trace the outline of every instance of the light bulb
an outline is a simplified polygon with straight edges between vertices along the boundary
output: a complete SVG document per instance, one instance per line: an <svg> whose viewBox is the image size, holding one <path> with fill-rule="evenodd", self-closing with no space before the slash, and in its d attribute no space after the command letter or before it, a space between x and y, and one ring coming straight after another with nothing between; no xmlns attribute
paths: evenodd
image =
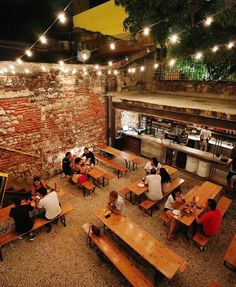
<svg viewBox="0 0 236 287"><path fill-rule="evenodd" d="M169 64L169 66L173 67L176 63L176 59L171 59L168 64Z"/></svg>
<svg viewBox="0 0 236 287"><path fill-rule="evenodd" d="M97 73L98 76L101 76L102 74L101 70L100 72L99 70Z"/></svg>
<svg viewBox="0 0 236 287"><path fill-rule="evenodd" d="M218 46L214 46L212 49L212 50L214 53L220 48Z"/></svg>
<svg viewBox="0 0 236 287"><path fill-rule="evenodd" d="M108 75L112 74L111 73L111 70L108 70Z"/></svg>
<svg viewBox="0 0 236 287"><path fill-rule="evenodd" d="M178 35L176 34L174 34L170 36L170 39L171 43L175 44L176 42L177 44L178 39Z"/></svg>
<svg viewBox="0 0 236 287"><path fill-rule="evenodd" d="M87 71L86 67L83 67L82 71L83 69L83 72Z"/></svg>
<svg viewBox="0 0 236 287"><path fill-rule="evenodd" d="M148 36L150 32L150 29L147 27L146 26L143 30L143 34L146 36Z"/></svg>
<svg viewBox="0 0 236 287"><path fill-rule="evenodd" d="M30 70L26 68L25 71L26 74L29 74L30 72Z"/></svg>
<svg viewBox="0 0 236 287"><path fill-rule="evenodd" d="M234 46L234 43L233 42L229 42L227 46L229 50L230 49Z"/></svg>
<svg viewBox="0 0 236 287"><path fill-rule="evenodd" d="M115 43L111 43L110 45L110 49L113 50L115 49Z"/></svg>
<svg viewBox="0 0 236 287"><path fill-rule="evenodd" d="M110 66L114 65L113 64L112 61L109 61L108 64Z"/></svg>
<svg viewBox="0 0 236 287"><path fill-rule="evenodd" d="M75 68L72 70L72 74L76 74L77 70Z"/></svg>
<svg viewBox="0 0 236 287"><path fill-rule="evenodd" d="M146 50L147 53L150 53L150 49L148 47Z"/></svg>
<svg viewBox="0 0 236 287"><path fill-rule="evenodd" d="M88 75L88 73L86 69L85 71L83 71L84 76L85 75Z"/></svg>
<svg viewBox="0 0 236 287"><path fill-rule="evenodd" d="M15 70L11 70L13 71L11 72L13 75L16 74Z"/></svg>
<svg viewBox="0 0 236 287"><path fill-rule="evenodd" d="M64 13L63 12L59 14L58 17L58 18L61 23L65 23L66 22L66 18Z"/></svg>
<svg viewBox="0 0 236 287"><path fill-rule="evenodd" d="M128 73L131 73L132 71L132 69L130 68L128 68Z"/></svg>
<svg viewBox="0 0 236 287"><path fill-rule="evenodd" d="M39 39L42 44L46 44L47 42L47 40L45 36L43 34L42 37L41 35Z"/></svg>
<svg viewBox="0 0 236 287"><path fill-rule="evenodd" d="M142 67L141 65L140 70L142 73L145 69L145 67L143 66Z"/></svg>
<svg viewBox="0 0 236 287"><path fill-rule="evenodd" d="M83 61L89 60L88 59L88 55L86 53L82 53L82 57Z"/></svg>
<svg viewBox="0 0 236 287"><path fill-rule="evenodd" d="M58 62L60 66L64 66L64 62L65 61L61 60Z"/></svg>
<svg viewBox="0 0 236 287"><path fill-rule="evenodd" d="M198 60L200 60L203 56L202 52L197 52L195 55L195 59Z"/></svg>
<svg viewBox="0 0 236 287"><path fill-rule="evenodd" d="M46 71L46 67L45 66L41 66L42 71Z"/></svg>
<svg viewBox="0 0 236 287"><path fill-rule="evenodd" d="M156 63L154 65L154 69L157 69L159 65L160 64Z"/></svg>
<svg viewBox="0 0 236 287"><path fill-rule="evenodd" d="M96 70L100 70L98 69L100 68L98 64L96 64L95 67Z"/></svg>
<svg viewBox="0 0 236 287"><path fill-rule="evenodd" d="M21 65L23 62L21 59L22 58L17 58L16 62Z"/></svg>
<svg viewBox="0 0 236 287"><path fill-rule="evenodd" d="M125 59L127 61L130 59L126 56Z"/></svg>
<svg viewBox="0 0 236 287"><path fill-rule="evenodd" d="M116 70L114 70L114 75L118 75L118 71Z"/></svg>
<svg viewBox="0 0 236 287"><path fill-rule="evenodd" d="M13 70L16 68L12 65L9 65L9 67L12 71Z"/></svg>
<svg viewBox="0 0 236 287"><path fill-rule="evenodd" d="M210 26L213 21L213 18L211 17L207 17L205 21L204 22L205 26Z"/></svg>
<svg viewBox="0 0 236 287"><path fill-rule="evenodd" d="M25 54L29 57L33 56L32 55L32 51L28 49L25 51Z"/></svg>
<svg viewBox="0 0 236 287"><path fill-rule="evenodd" d="M132 68L131 71L133 74L136 72L136 68Z"/></svg>

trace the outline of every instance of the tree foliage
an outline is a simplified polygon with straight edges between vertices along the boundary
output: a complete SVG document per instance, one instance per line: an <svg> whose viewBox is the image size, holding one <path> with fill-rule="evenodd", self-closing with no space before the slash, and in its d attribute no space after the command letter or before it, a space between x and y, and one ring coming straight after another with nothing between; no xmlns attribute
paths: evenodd
<svg viewBox="0 0 236 287"><path fill-rule="evenodd" d="M228 42L232 40L236 40L236 0L231 0L162 0L115 0L115 3L124 7L128 15L124 22L124 28L131 33L136 33L145 26L160 22L152 28L152 37L154 45L159 45L163 51L167 48L168 53L164 55L179 58L188 59L190 64L194 54L199 51L204 52L204 58L202 63L208 72L207 74L209 79L218 80L223 80L236 71L236 47L229 50L224 46L215 53L211 50L213 46ZM171 45L169 39L169 35L180 32L180 42L175 45ZM209 16L213 16L214 22L207 28L202 21Z"/></svg>

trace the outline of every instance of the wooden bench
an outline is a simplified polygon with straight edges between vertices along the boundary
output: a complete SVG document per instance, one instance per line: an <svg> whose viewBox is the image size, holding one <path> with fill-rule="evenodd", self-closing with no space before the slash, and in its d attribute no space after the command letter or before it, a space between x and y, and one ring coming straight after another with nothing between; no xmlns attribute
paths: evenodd
<svg viewBox="0 0 236 287"><path fill-rule="evenodd" d="M148 199L147 199L142 202L141 201L140 208L142 209L151 216L152 216L153 211L153 207L160 201L155 201ZM179 187L184 183L184 179L178 178L177 178L172 181L170 186L168 190L163 196L163 198L164 198L170 194L173 190ZM150 210L150 213L148 213L148 210Z"/></svg>
<svg viewBox="0 0 236 287"><path fill-rule="evenodd" d="M231 204L232 202L232 200L224 196L222 196L219 200L217 204L217 208L219 209L222 216L223 217L226 212Z"/></svg>
<svg viewBox="0 0 236 287"><path fill-rule="evenodd" d="M83 192L84 197L86 196L86 192L87 190L87 194L90 195L90 193L95 191L96 186L94 184L89 181L85 181L85 182L81 184Z"/></svg>
<svg viewBox="0 0 236 287"><path fill-rule="evenodd" d="M198 245L201 251L203 251L205 249L206 245L208 242L210 237L209 237L205 235L200 232L197 232L192 238L194 242ZM220 210L222 217L223 219L223 217L230 205L232 201L233 200L231 200L224 196L222 196L218 202L217 204L217 208Z"/></svg>
<svg viewBox="0 0 236 287"><path fill-rule="evenodd" d="M236 235L235 235L230 244L224 256L224 265L227 266L232 267L235 271L236 265Z"/></svg>
<svg viewBox="0 0 236 287"><path fill-rule="evenodd" d="M43 218L36 219L33 227L30 231L21 235L26 235L30 233L30 232L38 229L51 222L55 221L56 219L60 219L65 228L66 226L66 220L65 215L73 210L74 207L69 203L67 203L62 206L60 215L59 215L51 220L41 219ZM2 249L6 244L11 242L17 239L19 239L19 235L14 231L11 231L5 234L1 235L0 236L0 258L3 262Z"/></svg>
<svg viewBox="0 0 236 287"><path fill-rule="evenodd" d="M89 237L90 242L92 241L103 253L131 284L133 286L137 287L154 286L144 275L116 246L112 243L108 237L102 234L100 234L100 236L93 235L95 234L90 234ZM89 231L89 224L84 224L82 227L84 231L85 231L87 235Z"/></svg>
<svg viewBox="0 0 236 287"><path fill-rule="evenodd" d="M109 180L113 179L114 175L113 177L113 174L109 173L105 173L107 174L104 174L103 179L103 186L108 185L109 184Z"/></svg>
<svg viewBox="0 0 236 287"><path fill-rule="evenodd" d="M122 188L124 189L119 190L119 193L125 197L125 199L127 199L127 195L130 195L130 197L129 201L133 200L132 199L132 192L126 187Z"/></svg>
<svg viewBox="0 0 236 287"><path fill-rule="evenodd" d="M137 165L141 164L141 160L137 158L137 159L132 160L131 162L133 166L132 167L133 171L137 169Z"/></svg>
<svg viewBox="0 0 236 287"><path fill-rule="evenodd" d="M106 157L99 155L101 154L94 153L94 157L95 155L96 160L100 161L109 166L113 168L117 171L117 175L119 179L121 174L121 176L127 175L126 174L128 170L127 167L124 166L118 163L112 161L112 160L106 158Z"/></svg>

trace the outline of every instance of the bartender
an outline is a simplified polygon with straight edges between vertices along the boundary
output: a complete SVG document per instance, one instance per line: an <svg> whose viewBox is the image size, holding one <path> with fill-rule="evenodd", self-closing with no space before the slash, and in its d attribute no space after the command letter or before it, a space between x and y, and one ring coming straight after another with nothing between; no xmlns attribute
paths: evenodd
<svg viewBox="0 0 236 287"><path fill-rule="evenodd" d="M184 169L186 165L186 162L187 158L186 153L179 151L178 150L176 157L176 165L179 167ZM178 144L187 146L186 145L188 144L188 135L186 127L185 126L182 130L182 132L178 135L176 140Z"/></svg>
<svg viewBox="0 0 236 287"><path fill-rule="evenodd" d="M205 151L209 150L208 149L208 145L209 141L211 138L212 137L211 132L206 125L205 128L202 129L200 133L200 150Z"/></svg>

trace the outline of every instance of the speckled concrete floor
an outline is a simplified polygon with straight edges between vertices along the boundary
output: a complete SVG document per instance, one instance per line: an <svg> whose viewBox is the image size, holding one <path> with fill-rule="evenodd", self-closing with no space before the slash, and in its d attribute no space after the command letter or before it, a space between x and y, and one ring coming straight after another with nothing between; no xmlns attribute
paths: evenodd
<svg viewBox="0 0 236 287"><path fill-rule="evenodd" d="M50 184L56 182L66 191L60 202L70 202L76 207L67 217L67 227L65 228L60 224L54 226L52 232L48 234L43 229L31 243L25 239L16 241L5 246L3 250L4 262L0 262L0 286L9 287L61 286L84 286L88 287L99 286L130 286L119 272L108 262L94 251L89 249L85 244L86 236L81 227L84 222L92 222L100 226L101 224L91 213L96 207L103 206L107 203L109 191L119 189L125 186L130 182L140 178L143 174L143 163L137 171L129 173L125 178L118 179L114 177L110 182L109 186L99 189L91 196L83 198L82 192L72 185L65 179L61 179L57 176L49 180ZM170 281L163 279L157 286L184 287L199 287L208 286L212 280L217 280L225 287L235 286L236 282L236 273L226 268L223 264L223 256L236 230L236 216L235 212L236 204L235 195L233 204L225 216L221 230L216 237L211 239L205 252L201 252L179 232L176 241L168 242L166 238L167 229L159 219L158 215L162 210L163 202L160 206L160 210L155 212L153 217L149 217L136 206L126 202L126 215L149 232L156 238L167 245L178 254L185 258L189 263L189 267L185 273L179 273ZM152 281L154 273L154 269L115 236L110 234L111 238L138 266ZM186 173L178 171L173 177L180 176L186 180L182 188L184 194L195 185L202 181Z"/></svg>

